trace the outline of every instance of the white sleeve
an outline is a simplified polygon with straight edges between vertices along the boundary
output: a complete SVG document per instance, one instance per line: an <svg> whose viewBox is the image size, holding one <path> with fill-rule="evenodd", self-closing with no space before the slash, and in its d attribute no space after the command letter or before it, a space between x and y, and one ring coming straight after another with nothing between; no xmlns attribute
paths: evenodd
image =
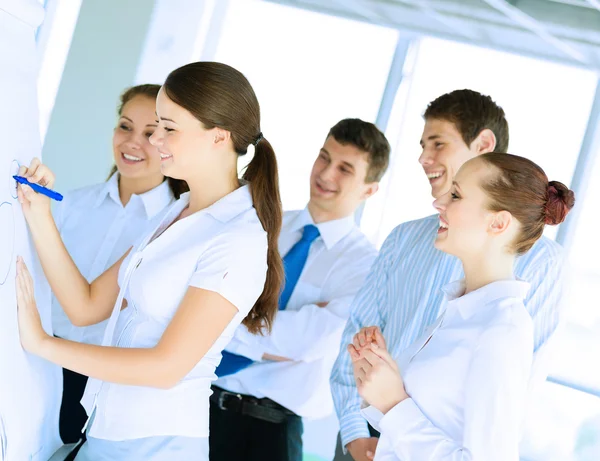
<svg viewBox="0 0 600 461"><path fill-rule="evenodd" d="M533 350L533 331L511 325L501 325L483 332L471 362L465 385L464 416L464 435L462 440L454 440L432 423L412 399L406 399L387 413L380 421L381 432L390 440L396 456L404 461L418 461L426 459L432 461L519 461L518 449L523 410L531 366Z"/></svg>
<svg viewBox="0 0 600 461"><path fill-rule="evenodd" d="M234 305L240 313L247 315L261 295L265 285L267 269L267 238L265 233L253 233L245 234L224 234L218 237L200 257L197 263L196 269L190 280L189 285L198 288L218 293Z"/></svg>
<svg viewBox="0 0 600 461"><path fill-rule="evenodd" d="M339 317L326 307L322 308L314 304L309 304L296 311L281 311L277 313L271 334L263 336L252 335L244 326L240 326L236 331L234 338L251 348L262 357L265 353L287 358L294 361L313 361L333 351L337 352L347 318ZM329 304L350 306L353 296L334 300ZM233 352L228 345L227 350Z"/></svg>
<svg viewBox="0 0 600 461"><path fill-rule="evenodd" d="M357 252L352 259L352 264L345 264L344 268L339 268L335 277L326 291L329 295L328 303L324 308L314 304L307 304L296 310L284 310L277 313L272 329L271 334L263 336L250 335L245 327L241 326L236 330L235 338L262 354L269 354L287 358L296 361L310 362L321 358L327 355L336 355L340 345L342 334L350 313L350 307L354 298L364 281L376 256L376 251L367 251Z"/></svg>
<svg viewBox="0 0 600 461"><path fill-rule="evenodd" d="M258 347L258 342L254 339L260 337L260 335L256 335L250 334L244 325L239 325L236 331L243 329L247 335L247 339L241 341L234 336L225 348L225 351L248 358L255 362L259 362L263 360L264 353L261 348Z"/></svg>

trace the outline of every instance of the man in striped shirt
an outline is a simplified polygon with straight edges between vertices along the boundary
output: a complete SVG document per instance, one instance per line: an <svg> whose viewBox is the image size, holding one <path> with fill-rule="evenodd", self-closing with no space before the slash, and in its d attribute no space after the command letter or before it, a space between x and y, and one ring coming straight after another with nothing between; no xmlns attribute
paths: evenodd
<svg viewBox="0 0 600 461"><path fill-rule="evenodd" d="M343 335L340 353L334 366L330 381L335 405L340 423L341 446L346 448L355 461L367 461L372 459L378 438L371 437L368 425L360 413L361 400L356 388L351 360L346 348L361 327L378 325L382 331L392 355L397 356L423 333L425 328L433 323L443 308L443 294L441 288L448 283L463 277L462 267L459 260L434 248L434 241L439 225L438 214L428 217L399 225L388 236L372 269L351 307L351 315ZM480 154L488 152L507 152L509 136L504 111L489 97L470 90L458 90L441 96L429 104L424 114L425 126L421 139L422 153L419 160L430 183L433 197L438 198L449 190L454 176L463 163ZM526 300L526 306L534 321L535 351L539 351L556 329L559 319L559 309L562 250L557 243L543 236L528 253L518 259L515 269L515 275L531 283L531 289Z"/></svg>

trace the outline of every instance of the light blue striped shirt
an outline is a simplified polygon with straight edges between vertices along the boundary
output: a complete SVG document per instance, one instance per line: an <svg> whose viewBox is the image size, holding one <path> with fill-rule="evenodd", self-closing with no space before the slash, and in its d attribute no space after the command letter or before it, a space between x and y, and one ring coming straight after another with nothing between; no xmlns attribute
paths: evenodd
<svg viewBox="0 0 600 461"><path fill-rule="evenodd" d="M369 436L367 423L360 412L361 400L356 388L351 360L346 348L361 327L377 325L382 330L391 354L397 356L419 337L436 319L444 306L442 287L448 283L464 277L461 261L436 249L433 244L439 225L438 214L429 217L398 225L387 238L363 286L357 295L351 308L351 313L342 338L340 353L335 363L331 377L331 389L340 424L341 437L343 446L356 439ZM558 325L561 290L560 278L563 262L562 248L552 240L542 237L528 253L517 259L514 274L532 285L524 304L533 318L535 346L536 351L549 338Z"/></svg>

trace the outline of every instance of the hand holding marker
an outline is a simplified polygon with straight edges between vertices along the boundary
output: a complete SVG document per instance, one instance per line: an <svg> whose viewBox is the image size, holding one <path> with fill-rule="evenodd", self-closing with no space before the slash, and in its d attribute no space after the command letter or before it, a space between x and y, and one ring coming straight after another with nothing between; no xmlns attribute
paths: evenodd
<svg viewBox="0 0 600 461"><path fill-rule="evenodd" d="M36 192L58 201L63 201L63 196L59 193L35 183L31 183L25 178L21 176L14 175L13 177L17 182L21 184L25 184L29 186Z"/></svg>

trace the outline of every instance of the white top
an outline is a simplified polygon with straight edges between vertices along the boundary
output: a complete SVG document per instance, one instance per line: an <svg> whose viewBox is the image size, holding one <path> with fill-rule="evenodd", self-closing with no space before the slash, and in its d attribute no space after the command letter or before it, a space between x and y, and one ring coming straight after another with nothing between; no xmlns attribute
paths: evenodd
<svg viewBox="0 0 600 461"><path fill-rule="evenodd" d="M376 249L356 226L353 215L343 219L317 224L320 234L311 246L305 266L285 310L277 312L271 335L263 337L249 334L244 325L237 329L235 339L227 346L228 351L247 356L258 362L235 374L219 379L215 384L229 391L252 395L259 398L268 397L303 417L319 418L330 414L333 410L329 379L332 367L340 347L341 336L348 317L351 302L367 275L377 253ZM279 241L280 254L285 255L301 237L304 226L314 223L307 209L285 213L283 226ZM260 361L265 353L293 359L287 362ZM317 307L317 302L330 302L325 308Z"/></svg>
<svg viewBox="0 0 600 461"><path fill-rule="evenodd" d="M267 269L267 236L254 209L248 185L242 186L211 206L176 222L168 227L189 203L189 193L184 194L169 210L156 230L145 236L123 263L119 275L120 293L104 336L103 345L136 348L150 348L157 344L176 312L185 294L190 286L218 293L237 307L239 311L203 358L177 385L167 390L148 387L113 384L91 379L81 402L90 416L95 406L96 414L89 433L92 437L116 441L157 436L208 437L210 384L216 377L213 372L221 359L221 352L263 291ZM120 312L122 298L127 299L128 307Z"/></svg>
<svg viewBox="0 0 600 461"><path fill-rule="evenodd" d="M435 324L397 359L409 398L397 405L384 416L372 406L362 410L364 417L382 433L376 452L375 461L515 461L519 460L518 446L534 347L532 319L525 308L523 301L529 289L529 283L514 280L496 282L463 296L465 289L464 282L456 282L445 287L447 308Z"/></svg>
<svg viewBox="0 0 600 461"><path fill-rule="evenodd" d="M166 180L155 188L141 195L133 195L125 207L121 203L118 187L118 174L113 174L107 182L79 189L66 194L62 202L57 202L54 209L55 222L65 246L79 270L89 283L111 266L142 236L156 226L168 207L175 200ZM92 344L100 344L107 321L85 327L73 326L57 300L53 295L52 307L53 331L55 335L65 339Z"/></svg>

